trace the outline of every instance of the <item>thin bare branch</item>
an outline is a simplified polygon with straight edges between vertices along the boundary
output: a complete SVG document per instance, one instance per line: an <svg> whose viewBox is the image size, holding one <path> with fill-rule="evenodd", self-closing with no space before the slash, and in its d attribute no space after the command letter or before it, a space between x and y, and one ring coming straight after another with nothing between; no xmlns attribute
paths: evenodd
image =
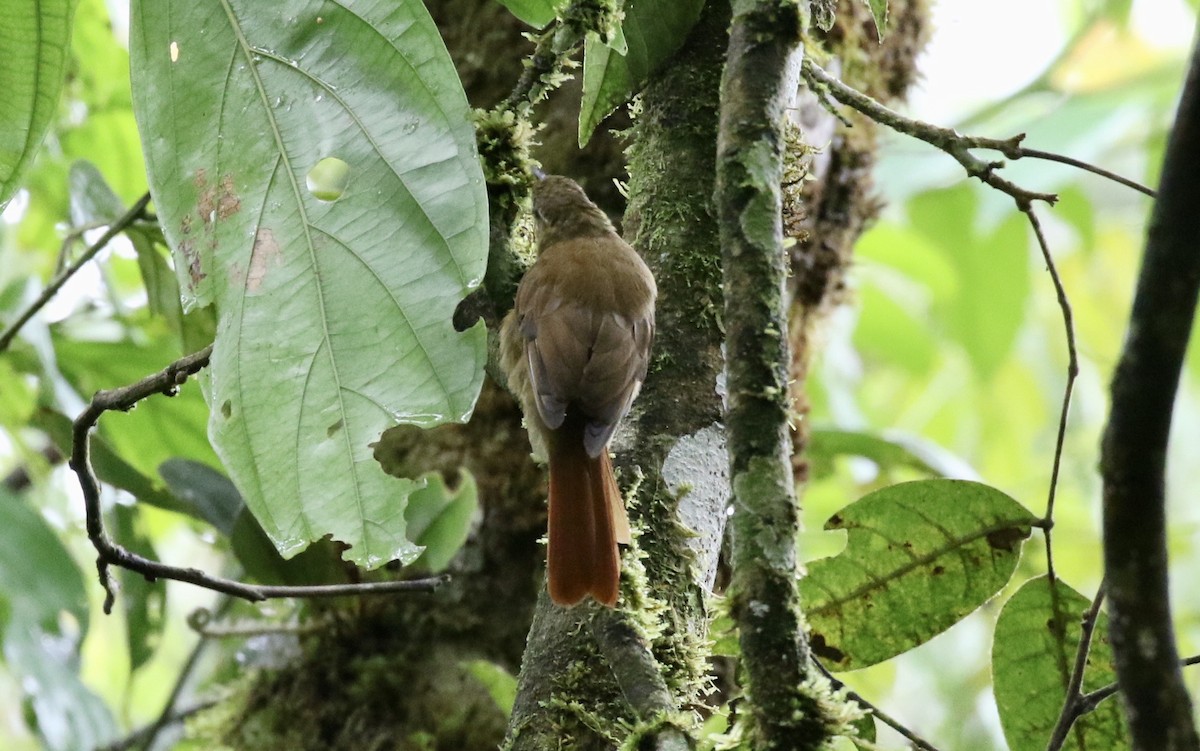
<svg viewBox="0 0 1200 751"><path fill-rule="evenodd" d="M1142 184L1095 165L1067 156L1041 150L1020 147L1014 159L1026 157L1065 164L1087 171L1140 192L1152 198L1157 196L1156 191Z"/></svg>
<svg viewBox="0 0 1200 751"><path fill-rule="evenodd" d="M147 192L123 215L111 224L102 236L95 241L78 259L53 279L42 292L18 317L15 321L0 334L0 352L6 350L22 327L48 303L67 281L97 254L114 238L143 216L151 195Z"/></svg>
<svg viewBox="0 0 1200 751"><path fill-rule="evenodd" d="M1059 275L1039 220L1031 205L1025 204L1022 208L1034 232L1048 272L1053 283L1063 319L1068 356L1067 376L1060 413L1045 517L1046 525L1043 529L1046 550L1048 573L1052 583L1055 578L1052 550L1052 533L1057 484L1060 472L1069 410L1074 386L1079 370L1072 311L1064 286Z"/></svg>
<svg viewBox="0 0 1200 751"><path fill-rule="evenodd" d="M1080 638L1074 663L1066 689L1066 697L1059 717L1047 746L1047 751L1059 751L1065 742L1070 729L1076 720L1084 713L1081 709L1084 700L1081 689L1090 651L1091 644L1099 614L1104 598L1104 586L1102 582L1091 604L1081 620Z"/></svg>
<svg viewBox="0 0 1200 751"><path fill-rule="evenodd" d="M194 715L211 708L217 704L217 700L205 700L185 709L168 714L164 721L157 720L149 725L143 727L122 738L97 748L96 751L126 751L138 747L145 748L148 741L152 743L163 728L183 722Z"/></svg>
<svg viewBox="0 0 1200 751"><path fill-rule="evenodd" d="M1078 713L1078 717L1095 710L1098 705L1106 699L1116 694L1119 689L1118 684L1113 683L1083 695L1080 699ZM1192 666L1200 664L1200 655L1195 655L1180 661L1180 667Z"/></svg>
<svg viewBox="0 0 1200 751"><path fill-rule="evenodd" d="M1058 200L1054 194L1029 191L997 175L996 171L1004 166L1004 162L988 162L972 154L971 149L982 149L996 151L1013 160L1032 158L1063 163L1104 177L1153 197L1155 193L1152 189L1102 168L1074 158L1022 146L1024 134L1002 139L963 135L952 129L933 125L904 116L843 83L806 58L802 72L809 85L872 119L897 131L926 142L954 157L970 175L1007 194L1021 206L1040 200L1052 205Z"/></svg>
<svg viewBox="0 0 1200 751"><path fill-rule="evenodd" d="M114 599L113 587L108 569L111 564L143 574L149 580L166 579L177 580L251 601L259 601L271 598L308 598L391 593L403 591L432 591L448 579L444 576L411 580L339 585L295 586L255 585L212 576L198 569L171 566L136 554L113 542L105 530L101 511L99 485L91 466L89 433L104 412L112 410L127 411L140 401L154 394L174 395L179 386L209 363L212 345L168 365L164 370L125 387L97 392L90 403L74 422L72 452L69 464L78 477L84 497L88 535L98 553L97 566L100 580L106 591L103 611L110 614Z"/></svg>
<svg viewBox="0 0 1200 751"><path fill-rule="evenodd" d="M905 738L911 743L913 747L922 751L940 751L937 747L924 739L906 726L848 687L834 676L823 664L815 660L813 661L830 682L835 691L845 690L846 697L868 711L886 725Z"/></svg>

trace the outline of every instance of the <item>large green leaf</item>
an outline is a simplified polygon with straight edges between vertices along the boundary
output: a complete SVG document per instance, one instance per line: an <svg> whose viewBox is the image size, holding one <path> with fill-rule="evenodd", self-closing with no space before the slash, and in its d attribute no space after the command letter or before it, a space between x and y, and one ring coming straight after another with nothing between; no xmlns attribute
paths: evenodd
<svg viewBox="0 0 1200 751"><path fill-rule="evenodd" d="M1045 748L1065 702L1068 678L1073 666L1080 638L1081 618L1089 606L1088 600L1062 581L1051 582L1047 576L1029 580L1005 604L997 621L992 652L994 689L1002 726L1011 751L1040 751ZM1131 748L1126 725L1117 699L1112 698L1076 721L1063 747L1068 751L1120 751ZM1116 682L1112 651L1107 639L1107 617L1100 613L1093 635L1082 687L1085 693Z"/></svg>
<svg viewBox="0 0 1200 751"><path fill-rule="evenodd" d="M0 89L4 94L4 104L0 109L0 208L4 207L18 186L20 178L38 150L56 111L63 83L75 0L39 0L35 2L6 3L0 28Z"/></svg>
<svg viewBox="0 0 1200 751"><path fill-rule="evenodd" d="M826 522L825 529L847 529L848 541L844 553L810 563L808 574L799 584L814 651L834 670L852 670L870 666L913 648L945 630L994 596L1011 577L1019 558L1021 545L1036 518L1009 496L984 484L959 480L924 480L888 486L851 504Z"/></svg>
<svg viewBox="0 0 1200 751"><path fill-rule="evenodd" d="M146 147L153 195L191 305L215 304L219 319L210 383L210 436L247 503L285 556L328 534L351 546L348 558L371 568L392 559L410 560L419 552L404 536L404 500L418 483L389 479L374 462L369 444L397 421L427 426L468 417L481 384L486 335L481 325L462 335L451 328L452 309L482 278L486 252L486 199L465 97L433 22L418 0L378 0L347 5L309 0L265 4L228 0L214 3L135 2L132 24L134 103ZM331 157L345 162L349 171L344 193L335 201L320 200L306 186L306 176L318 162Z"/></svg>
<svg viewBox="0 0 1200 751"><path fill-rule="evenodd" d="M650 0L627 0L623 8L625 17L621 28L627 48L626 54L621 54L595 35L589 35L586 41L583 80L583 92L579 122L579 144L585 145L595 129L614 109L622 104L645 83L651 73L680 48L697 20L704 5L704 0L679 0L667 3L654 2Z"/></svg>

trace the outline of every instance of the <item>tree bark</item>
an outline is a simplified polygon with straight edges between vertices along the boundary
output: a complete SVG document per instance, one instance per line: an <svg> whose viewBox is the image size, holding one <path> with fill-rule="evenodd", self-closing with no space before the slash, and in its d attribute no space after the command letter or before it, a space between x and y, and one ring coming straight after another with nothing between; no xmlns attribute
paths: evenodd
<svg viewBox="0 0 1200 751"><path fill-rule="evenodd" d="M1158 197L1154 206L1125 345L1113 379L1111 413L1102 444L1106 589L1109 598L1110 630L1120 688L1136 749L1143 751L1195 751L1200 745L1192 720L1191 703L1183 683L1172 622L1169 596L1165 504L1165 469L1173 404L1200 290L1200 225L1195 218L1200 202L1200 56L1200 42L1193 55L1166 153Z"/></svg>

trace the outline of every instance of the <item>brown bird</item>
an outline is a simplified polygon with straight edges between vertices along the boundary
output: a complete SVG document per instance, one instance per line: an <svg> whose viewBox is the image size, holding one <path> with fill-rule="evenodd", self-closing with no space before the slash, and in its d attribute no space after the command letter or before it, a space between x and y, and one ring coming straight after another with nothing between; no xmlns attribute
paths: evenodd
<svg viewBox="0 0 1200 751"><path fill-rule="evenodd" d="M626 415L645 378L654 331L655 280L644 261L616 232L610 221L573 180L549 175L533 186L533 205L537 228L538 258L520 283L513 308L501 327L501 363L521 403L535 456L549 459L549 505L548 588L553 602L572 606L589 594L602 604L616 605L619 579L618 541L629 543L629 528L623 500L615 481L607 446L620 420Z"/></svg>

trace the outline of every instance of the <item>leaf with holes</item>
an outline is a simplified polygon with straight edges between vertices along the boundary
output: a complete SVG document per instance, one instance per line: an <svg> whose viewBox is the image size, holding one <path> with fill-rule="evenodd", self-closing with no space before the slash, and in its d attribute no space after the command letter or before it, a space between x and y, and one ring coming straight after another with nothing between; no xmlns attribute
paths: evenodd
<svg viewBox="0 0 1200 751"><path fill-rule="evenodd" d="M1009 496L989 486L969 481L936 479L896 484L872 493L846 507L826 523L825 529L847 529L849 542L843 554L812 562L800 588L814 652L833 670L853 670L876 664L920 645L950 627L996 594L1008 582L1019 560L1021 545L1038 519Z"/></svg>
<svg viewBox="0 0 1200 751"><path fill-rule="evenodd" d="M462 335L451 328L452 310L482 278L486 257L486 199L466 98L436 28L420 0L367 0L350 4L297 0L266 4L235 0L202 3L157 0L134 3L131 25L134 105L146 150L151 189L189 306L215 305L219 325L207 388L210 437L248 505L285 557L327 534L350 546L347 557L364 567L414 559L420 549L405 539L404 501L420 482L388 478L374 460L370 446L385 428L400 422L428 426L469 417L481 383L486 334L481 323ZM345 163L345 172L314 176L314 188L307 182L314 167L328 157Z"/></svg>
<svg viewBox="0 0 1200 751"><path fill-rule="evenodd" d="M1081 633L1081 619L1091 604L1086 598L1061 581L1052 583L1045 575L1026 582L1004 605L996 624L992 652L992 667L995 695L1004 734L1012 751L1042 751L1047 745L1065 701L1068 678L1073 667ZM1128 732L1118 700L1113 696L1094 710L1076 720L1062 748L1068 751L1095 749L1118 751L1131 748ZM1081 690L1086 693L1114 683L1116 679L1112 650L1107 638L1107 617L1100 613L1093 634Z"/></svg>

